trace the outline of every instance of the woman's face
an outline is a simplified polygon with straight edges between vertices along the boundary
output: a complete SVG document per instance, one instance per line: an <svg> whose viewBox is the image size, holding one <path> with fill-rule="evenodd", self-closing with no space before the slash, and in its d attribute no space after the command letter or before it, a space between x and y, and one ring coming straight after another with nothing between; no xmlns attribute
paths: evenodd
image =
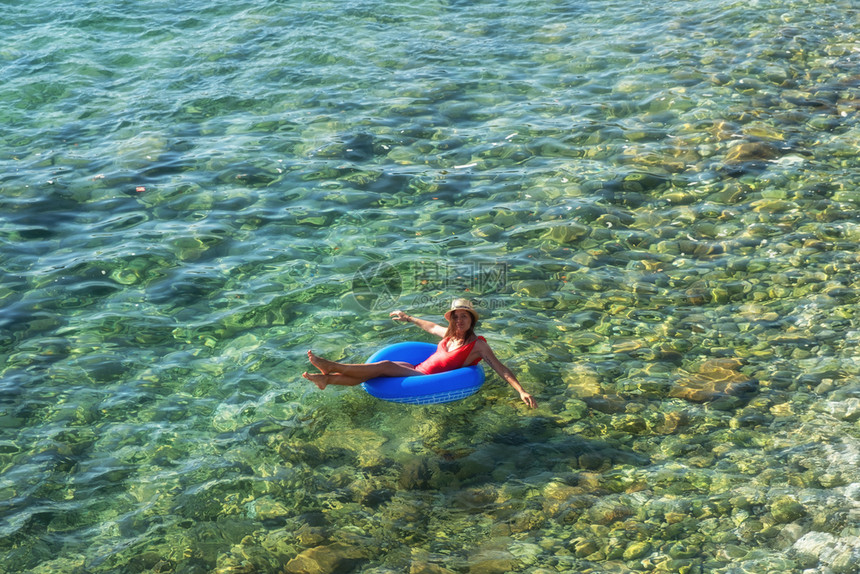
<svg viewBox="0 0 860 574"><path fill-rule="evenodd" d="M450 321L455 330L459 334L465 334L472 325L472 316L468 311L456 310L451 315L451 319Z"/></svg>

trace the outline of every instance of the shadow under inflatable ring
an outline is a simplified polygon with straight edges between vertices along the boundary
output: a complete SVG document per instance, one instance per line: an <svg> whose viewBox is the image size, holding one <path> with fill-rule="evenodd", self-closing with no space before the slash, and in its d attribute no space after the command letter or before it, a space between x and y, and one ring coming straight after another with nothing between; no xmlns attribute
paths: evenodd
<svg viewBox="0 0 860 574"><path fill-rule="evenodd" d="M465 398L477 392L485 381L485 373L481 366L475 365L440 373L418 376L396 377L378 377L362 383L364 390L374 397L392 402L415 404L433 404L449 402ZM385 360L404 361L416 366L434 353L438 345L421 342L402 342L385 347L373 354L366 362L371 363Z"/></svg>

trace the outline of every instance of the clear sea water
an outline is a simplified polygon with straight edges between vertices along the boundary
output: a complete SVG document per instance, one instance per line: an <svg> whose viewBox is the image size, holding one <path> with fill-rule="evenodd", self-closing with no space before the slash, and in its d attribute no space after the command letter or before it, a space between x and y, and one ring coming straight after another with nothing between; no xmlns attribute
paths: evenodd
<svg viewBox="0 0 860 574"><path fill-rule="evenodd" d="M847 0L379 1L3 1L0 34L0 573L345 572L384 574L603 572L855 572L860 559L860 393L857 343L860 338L860 45L857 3ZM383 345L427 335L387 319L394 308L437 321L452 297L472 297L484 316L478 329L541 405L529 411L495 374L476 397L445 405L414 407L378 402L357 388L319 391L301 377L309 347L330 358L359 362Z"/></svg>

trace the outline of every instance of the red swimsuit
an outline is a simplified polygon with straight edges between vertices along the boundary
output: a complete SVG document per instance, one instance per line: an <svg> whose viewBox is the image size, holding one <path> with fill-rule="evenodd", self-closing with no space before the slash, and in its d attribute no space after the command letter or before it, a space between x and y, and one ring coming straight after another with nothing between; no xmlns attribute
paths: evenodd
<svg viewBox="0 0 860 574"><path fill-rule="evenodd" d="M447 349L447 343L450 338L444 338L439 344L435 352L424 361L415 367L415 369L425 374L431 374L445 372L463 367L465 361L468 357L478 339L487 342L484 338L479 336L476 340L455 349L449 352ZM471 364L474 365L482 360L479 358Z"/></svg>

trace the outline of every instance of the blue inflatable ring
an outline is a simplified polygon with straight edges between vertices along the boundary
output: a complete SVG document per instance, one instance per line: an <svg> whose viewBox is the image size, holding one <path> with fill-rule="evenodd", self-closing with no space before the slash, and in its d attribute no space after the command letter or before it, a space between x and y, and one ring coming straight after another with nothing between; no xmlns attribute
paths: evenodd
<svg viewBox="0 0 860 574"><path fill-rule="evenodd" d="M470 396L478 391L484 382L485 374L481 366L475 365L441 373L418 376L396 377L378 377L362 383L362 387L371 395L377 398L393 402L415 404L434 404L454 401ZM384 360L403 361L417 365L433 354L438 345L420 342L404 342L388 346L374 353L366 362L370 363Z"/></svg>

